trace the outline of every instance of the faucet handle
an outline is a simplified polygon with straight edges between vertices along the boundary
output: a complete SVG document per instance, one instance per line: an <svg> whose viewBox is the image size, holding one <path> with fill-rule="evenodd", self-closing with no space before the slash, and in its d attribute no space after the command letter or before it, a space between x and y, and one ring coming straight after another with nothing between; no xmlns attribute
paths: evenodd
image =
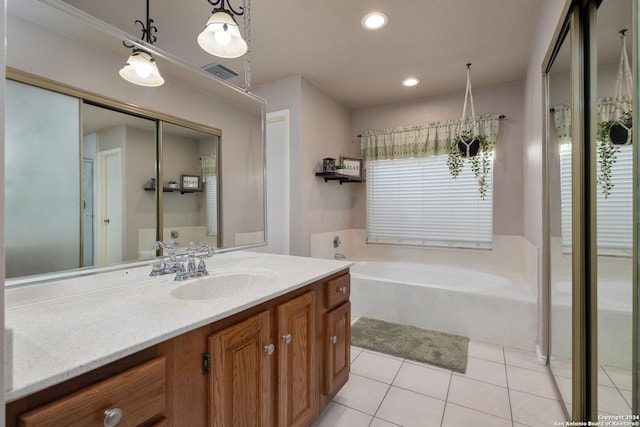
<svg viewBox="0 0 640 427"><path fill-rule="evenodd" d="M199 247L194 247L193 242L189 242L188 253L196 255L194 254L201 252L205 250L207 251L207 256L210 257L214 255L214 251L211 247L210 245L206 244Z"/></svg>

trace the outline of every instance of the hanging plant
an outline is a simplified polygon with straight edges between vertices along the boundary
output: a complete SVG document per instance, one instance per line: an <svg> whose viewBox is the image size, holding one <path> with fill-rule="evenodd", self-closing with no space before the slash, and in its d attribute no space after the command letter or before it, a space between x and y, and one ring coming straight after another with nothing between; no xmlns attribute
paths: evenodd
<svg viewBox="0 0 640 427"><path fill-rule="evenodd" d="M478 182L478 187L481 199L485 199L489 184L488 177L491 171L491 160L493 152L493 144L486 135L480 135L474 136L469 131L456 135L449 148L449 155L447 161L447 165L453 179L457 178L462 170L464 165L465 158L469 158L471 170ZM466 147L477 145L473 153Z"/></svg>
<svg viewBox="0 0 640 427"><path fill-rule="evenodd" d="M632 97L632 76L626 52L626 43L625 36L626 30L620 31L622 42L622 50L619 65L618 76L616 80L615 89L613 119L604 121L598 123L597 137L597 149L600 165L600 172L597 178L597 182L605 198L609 197L614 186L612 174L613 166L616 162L620 146L632 144L632 111L629 105L629 101ZM622 91L624 82L626 85L626 93Z"/></svg>
<svg viewBox="0 0 640 427"><path fill-rule="evenodd" d="M618 120L611 120L599 122L597 135L598 141L608 142L609 143L616 146L625 145L630 145L632 142L632 110L624 111Z"/></svg>
<svg viewBox="0 0 640 427"><path fill-rule="evenodd" d="M467 64L467 78L465 98L462 116L457 132L452 141L449 147L449 152L447 163L450 173L453 179L457 178L462 170L465 158L469 158L471 169L478 182L478 187L481 199L485 199L489 186L489 182L488 178L491 171L491 160L493 152L493 145L487 136L479 134L475 113L471 87L470 70L471 64ZM466 111L468 101L470 102L471 110L471 122L465 121Z"/></svg>

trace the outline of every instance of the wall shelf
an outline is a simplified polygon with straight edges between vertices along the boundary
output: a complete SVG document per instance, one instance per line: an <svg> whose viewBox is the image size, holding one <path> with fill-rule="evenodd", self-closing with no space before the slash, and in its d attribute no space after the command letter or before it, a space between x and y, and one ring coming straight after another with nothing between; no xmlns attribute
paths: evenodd
<svg viewBox="0 0 640 427"><path fill-rule="evenodd" d="M185 189L179 188L163 187L163 192L179 192L182 194L189 193L202 192L202 190L196 189ZM149 187L144 187L144 191L155 191L155 188Z"/></svg>
<svg viewBox="0 0 640 427"><path fill-rule="evenodd" d="M327 182L333 180L338 180L341 185L346 182L347 183L359 183L365 181L362 178L353 176L340 174L332 172L316 172L316 176L324 178L324 181Z"/></svg>

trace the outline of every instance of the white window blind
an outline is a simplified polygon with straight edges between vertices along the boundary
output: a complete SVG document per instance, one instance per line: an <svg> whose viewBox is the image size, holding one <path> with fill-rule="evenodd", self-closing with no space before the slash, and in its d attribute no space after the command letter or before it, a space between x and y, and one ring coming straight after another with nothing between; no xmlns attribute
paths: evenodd
<svg viewBox="0 0 640 427"><path fill-rule="evenodd" d="M214 174L206 177L205 190L206 197L207 219L207 235L217 235L217 178Z"/></svg>
<svg viewBox="0 0 640 427"><path fill-rule="evenodd" d="M633 181L632 172L632 146L620 146L616 156L617 160L612 167L612 181L614 186L609 197L605 198L598 186L597 189L597 242L599 255L617 255L632 256L633 219L632 202L632 185ZM570 251L572 239L571 169L571 144L562 144L560 148L561 188L561 201L562 233L563 247L565 251ZM600 175L600 161L596 172Z"/></svg>
<svg viewBox="0 0 640 427"><path fill-rule="evenodd" d="M479 195L477 181L470 169L470 164L466 160L463 170L455 181L451 176L447 164L447 154L422 158L367 161L367 241L373 243L390 243L412 245L424 245L462 247L490 248L492 240L492 174L488 176L489 188L483 201Z"/></svg>

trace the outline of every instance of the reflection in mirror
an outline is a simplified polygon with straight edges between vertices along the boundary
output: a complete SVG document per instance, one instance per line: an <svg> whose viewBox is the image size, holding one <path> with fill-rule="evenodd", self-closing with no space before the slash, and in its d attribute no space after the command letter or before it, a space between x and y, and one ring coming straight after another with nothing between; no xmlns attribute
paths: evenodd
<svg viewBox="0 0 640 427"><path fill-rule="evenodd" d="M179 252L184 252L190 241L197 247L207 244L213 248L218 247L218 149L218 136L211 133L207 133L169 123L163 123L162 130L163 176L163 241L173 240ZM144 248L150 249L155 236L155 230L148 230L154 232L147 237L147 244ZM174 182L178 189L169 188L170 182Z"/></svg>
<svg viewBox="0 0 640 427"><path fill-rule="evenodd" d="M572 399L572 244L571 233L572 223L571 200L572 195L571 152L571 125L570 42L568 32L559 48L547 74L549 117L547 145L547 183L549 226L549 252L550 308L550 366L567 412L571 413L570 406Z"/></svg>
<svg viewBox="0 0 640 427"><path fill-rule="evenodd" d="M6 124L5 141L5 231L6 273L7 277L23 276L81 267L80 212L81 204L80 185L80 103L78 99L13 81L7 80L5 95Z"/></svg>
<svg viewBox="0 0 640 427"><path fill-rule="evenodd" d="M133 190L142 177L155 174L155 125L153 121L84 103L80 99L10 80L7 84L6 105L7 117L6 147L7 193L6 229L7 277L11 278L93 266L102 266L138 259L136 229L143 227L156 228L155 200Z"/></svg>
<svg viewBox="0 0 640 427"><path fill-rule="evenodd" d="M624 119L631 118L631 104L633 93L633 80L630 65L634 55L632 47L633 33L632 12L632 0L602 1L597 11L596 39L598 55L597 80L598 93L597 114L598 125L597 188L597 234L598 276L597 289L598 343L598 411L602 413L626 415L632 413L631 408L633 340L632 300L633 290L632 238L633 234L633 146L627 144L627 134L619 142L609 129L631 124ZM624 60L623 43L628 57L628 63ZM627 28L624 39L619 32Z"/></svg>
<svg viewBox="0 0 640 427"><path fill-rule="evenodd" d="M142 191L143 185L150 177L155 176L156 146L155 121L85 103L83 107L83 231L84 247L83 266L100 266L140 259L139 248L139 229L156 229L156 206L154 194Z"/></svg>
<svg viewBox="0 0 640 427"><path fill-rule="evenodd" d="M59 277L74 273L66 271L84 266L109 264L114 260L128 261L148 258L150 246L143 242L138 230L152 230L165 221L156 234L167 242L174 227L206 227L201 239L222 251L265 244L264 181L264 136L265 102L240 88L229 84L152 46L145 47L152 53L166 81L162 87L150 88L133 85L120 77L118 71L131 52L122 45L124 39L136 45L138 39L59 0L8 0L6 21L6 59L9 77L43 88L33 92L61 96L35 101L34 112L39 111L37 119L48 125L63 123L55 112L76 123L59 136L66 145L56 144L54 138L60 129L41 130L39 135L34 127L24 134L16 133L26 150L8 153L16 158L7 169L7 212L7 260L9 277L17 278L6 285L48 279L23 277L47 272L64 271ZM160 197L144 188L163 170L162 181L174 179L181 185L181 175L197 176L202 190L213 191L213 179L208 182L200 160L211 154L206 149L181 166L180 149L172 154L169 134L163 163L155 161L155 152L147 154L151 146L126 147L127 158L130 150L143 161L133 168L124 162L121 211L122 225L121 245L119 253L101 252L99 230L112 216L100 217L94 186L81 190L82 176L95 177L98 172L98 153L91 157L91 147L82 147L80 139L91 140L93 131L87 122L83 133L78 123L82 116L91 117L92 108L81 108L81 101L148 118L155 127L156 120L181 124L207 133L214 128L217 142L209 147L217 154L215 182L217 189L215 200L217 227L205 224L205 219L214 220L214 213L206 213L207 194L162 192ZM35 142L47 141L42 158L56 159L57 167L40 163L27 148L28 137ZM7 133L14 131L20 120L7 107ZM154 135L155 128L127 127L127 133ZM54 210L52 200L69 198L62 211ZM178 230L178 243L188 244L189 237ZM39 184L26 192L20 187L35 181ZM27 183L16 171L30 170ZM88 202L86 213L81 210L82 197ZM18 206L31 206L28 212L19 211ZM180 211L186 200L190 211ZM30 230L37 230L35 236L23 234ZM83 58L82 67L77 67L77 58ZM89 156L84 162L80 157L83 153ZM156 199L166 204L164 211ZM88 274L91 270L83 269L80 274ZM65 95L57 94L61 86Z"/></svg>

